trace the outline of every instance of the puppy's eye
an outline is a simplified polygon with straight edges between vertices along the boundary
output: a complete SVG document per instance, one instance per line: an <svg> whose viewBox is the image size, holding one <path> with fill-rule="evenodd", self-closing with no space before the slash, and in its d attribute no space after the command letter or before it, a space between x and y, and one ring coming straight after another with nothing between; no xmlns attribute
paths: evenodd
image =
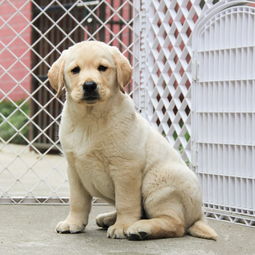
<svg viewBox="0 0 255 255"><path fill-rule="evenodd" d="M77 66L70 71L74 74L78 74L80 72L80 68L81 67Z"/></svg>
<svg viewBox="0 0 255 255"><path fill-rule="evenodd" d="M105 72L108 68L108 67L101 65L98 66L98 71L103 72Z"/></svg>

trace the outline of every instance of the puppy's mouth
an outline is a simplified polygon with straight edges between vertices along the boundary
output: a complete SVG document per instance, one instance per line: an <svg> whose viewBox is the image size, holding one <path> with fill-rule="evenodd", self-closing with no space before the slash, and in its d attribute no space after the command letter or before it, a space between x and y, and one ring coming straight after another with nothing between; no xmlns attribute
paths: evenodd
<svg viewBox="0 0 255 255"><path fill-rule="evenodd" d="M100 98L98 94L94 94L92 95L84 95L83 100L84 101L88 104L93 104L97 102Z"/></svg>

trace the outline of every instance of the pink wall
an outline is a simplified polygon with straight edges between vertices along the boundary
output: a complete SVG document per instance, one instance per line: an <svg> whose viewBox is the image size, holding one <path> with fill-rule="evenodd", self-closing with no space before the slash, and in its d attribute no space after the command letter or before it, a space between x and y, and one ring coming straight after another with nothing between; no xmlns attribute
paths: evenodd
<svg viewBox="0 0 255 255"><path fill-rule="evenodd" d="M29 23L31 19L31 3L25 0L10 0L8 1L4 1L0 6L0 78L0 99L8 99L3 95L8 94L8 97L15 101L26 98L30 92L31 76L28 71L31 67L31 54L29 47L31 40L31 27ZM8 74L3 72L8 68ZM16 85L17 87L11 93L11 91ZM22 89L23 87L27 92Z"/></svg>
<svg viewBox="0 0 255 255"><path fill-rule="evenodd" d="M26 0L10 0L4 1L0 4L0 99L7 99L9 98L15 101L28 97L31 87L31 75L29 71L31 68L31 51L29 47L31 43L31 27L29 24L31 20L31 2ZM131 7L126 3L122 8L122 18L128 22L130 18L129 13ZM121 33L121 40L124 45L129 45L129 31L126 27ZM117 24L111 26L107 24L108 29L112 31L113 34L118 34L119 30L119 25ZM121 3L121 0L117 0L113 2L115 9L118 9ZM106 30L105 41L109 42L111 37L110 32ZM121 43L115 39L111 44L121 48ZM107 5L106 10L106 17L109 17L112 13ZM117 22L120 18L115 14L111 19ZM8 72L4 73L6 69ZM109 0L105 0L107 1L112 2Z"/></svg>

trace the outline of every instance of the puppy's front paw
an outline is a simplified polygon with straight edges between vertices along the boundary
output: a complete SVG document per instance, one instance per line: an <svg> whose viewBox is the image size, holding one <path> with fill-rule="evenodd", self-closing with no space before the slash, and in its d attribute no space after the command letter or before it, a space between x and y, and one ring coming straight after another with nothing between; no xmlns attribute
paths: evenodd
<svg viewBox="0 0 255 255"><path fill-rule="evenodd" d="M64 221L59 222L56 228L56 232L59 233L79 233L83 231L85 227L85 224L73 222L71 221L66 220Z"/></svg>
<svg viewBox="0 0 255 255"><path fill-rule="evenodd" d="M109 227L107 232L107 236L108 238L121 239L126 238L126 232L129 225L120 223L115 223L115 224Z"/></svg>

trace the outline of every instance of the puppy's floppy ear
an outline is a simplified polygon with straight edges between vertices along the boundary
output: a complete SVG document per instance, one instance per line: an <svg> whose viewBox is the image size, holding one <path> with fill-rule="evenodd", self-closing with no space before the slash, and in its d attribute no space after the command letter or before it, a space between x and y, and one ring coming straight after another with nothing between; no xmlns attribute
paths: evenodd
<svg viewBox="0 0 255 255"><path fill-rule="evenodd" d="M131 78L132 70L131 66L127 58L120 52L118 48L113 46L112 49L113 53L113 57L115 61L117 68L117 81L120 87L120 89L124 94L124 88L129 82Z"/></svg>
<svg viewBox="0 0 255 255"><path fill-rule="evenodd" d="M53 89L57 91L57 94L55 95L59 96L61 93L64 86L64 65L65 63L63 53L65 52L63 52L59 58L54 62L48 72L48 77L50 84L51 85Z"/></svg>

